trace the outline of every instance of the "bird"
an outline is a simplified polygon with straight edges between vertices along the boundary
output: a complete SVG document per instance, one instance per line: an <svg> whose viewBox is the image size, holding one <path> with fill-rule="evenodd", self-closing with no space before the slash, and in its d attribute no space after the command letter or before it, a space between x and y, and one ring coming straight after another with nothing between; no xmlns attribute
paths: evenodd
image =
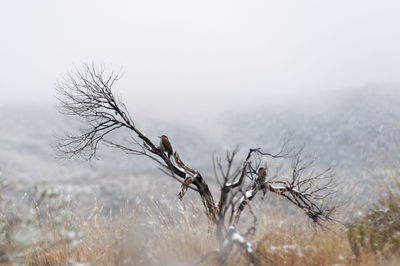
<svg viewBox="0 0 400 266"><path fill-rule="evenodd" d="M163 136L159 136L160 140L160 142L159 147L162 152L166 152L168 156L169 159L173 152L173 151L172 147L167 136L165 135L161 135Z"/></svg>
<svg viewBox="0 0 400 266"><path fill-rule="evenodd" d="M265 182L266 174L265 168L261 167L260 169L259 167L257 174L256 181L261 185Z"/></svg>
<svg viewBox="0 0 400 266"><path fill-rule="evenodd" d="M266 176L266 172L265 168L262 167L258 169L257 173L256 182L256 186L260 186L259 187L263 192L263 198L264 198L267 191L266 189L265 182Z"/></svg>

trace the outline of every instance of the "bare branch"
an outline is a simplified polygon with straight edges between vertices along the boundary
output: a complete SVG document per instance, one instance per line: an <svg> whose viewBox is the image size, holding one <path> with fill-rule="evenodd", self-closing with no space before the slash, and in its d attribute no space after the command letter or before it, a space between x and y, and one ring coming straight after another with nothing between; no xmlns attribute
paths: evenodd
<svg viewBox="0 0 400 266"><path fill-rule="evenodd" d="M56 89L58 93L59 107L60 112L80 118L86 127L82 129L79 134L67 134L65 138L61 139L58 145L59 150L63 156L68 157L80 156L89 160L95 157L100 143L119 149L127 153L138 155L143 155L155 161L169 171L169 175L175 179L178 177L183 180L189 176L193 177L192 183L195 187L189 187L197 191L201 197L210 219L215 219L215 204L211 193L206 183L203 179L200 173L186 166L179 157L176 152L174 156L176 164L172 161L140 130L136 127L134 122L125 105L115 97L113 90L113 86L120 76L112 72L107 75L102 67L97 68L93 65L84 64L82 69L75 68L75 71L69 73L65 79L56 85ZM129 147L125 145L106 140L105 136L118 129L125 129L133 135L132 140L134 147ZM140 139L142 143L137 140Z"/></svg>
<svg viewBox="0 0 400 266"><path fill-rule="evenodd" d="M56 85L58 96L60 112L80 118L85 126L78 134L67 134L65 138L61 140L58 147L65 157L80 156L89 160L95 157L100 144L120 150L128 154L145 156L160 165L161 171L181 184L179 197L182 201L188 189L195 192L200 196L210 223L216 226L216 235L219 242L219 249L216 253L225 262L226 254L230 254L234 245L245 251L251 260L256 259L250 243L246 241L235 229L243 212L247 207L252 217L252 222L244 235L248 237L256 231L257 218L252 209L250 204L256 197L258 192L263 191L262 200L268 191L284 198L303 211L316 224L323 226L323 222L330 221L335 207L326 206L327 199L335 193L332 170L328 169L319 172L313 168L315 159L309 159L303 155L304 146L296 151L288 146L291 138L285 138L279 151L275 153L268 152L260 148L251 148L242 160L238 160L238 149L231 152L226 152L224 161L219 157L213 155L213 167L215 178L219 186L219 200L217 205L207 183L200 172L184 163L176 150L171 157L172 150L172 141L168 140L171 152L165 153L164 145L156 146L135 124L125 105L114 95L113 87L121 75L112 72L108 74L101 68L85 64L82 69L77 69ZM279 167L274 176L270 176L270 162L291 161L290 170L281 175ZM125 130L131 138L126 142L120 143L107 138L110 134L120 130Z"/></svg>

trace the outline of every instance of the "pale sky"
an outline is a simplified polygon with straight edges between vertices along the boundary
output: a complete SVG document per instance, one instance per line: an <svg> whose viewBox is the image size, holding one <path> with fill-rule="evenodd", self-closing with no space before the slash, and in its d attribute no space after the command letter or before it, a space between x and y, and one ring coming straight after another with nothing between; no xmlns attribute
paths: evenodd
<svg viewBox="0 0 400 266"><path fill-rule="evenodd" d="M1 102L29 101L48 102L54 101L54 83L74 66L85 62L103 64L113 69L125 68L125 76L116 87L128 100L163 105L166 97L175 107L184 102L184 106L196 106L241 100L264 99L276 94L317 94L327 90L363 85L368 82L385 83L400 83L400 1L368 1L364 0L344 1L205 1L118 1L82 0L56 1L52 0L22 1L2 1L0 6L0 76Z"/></svg>

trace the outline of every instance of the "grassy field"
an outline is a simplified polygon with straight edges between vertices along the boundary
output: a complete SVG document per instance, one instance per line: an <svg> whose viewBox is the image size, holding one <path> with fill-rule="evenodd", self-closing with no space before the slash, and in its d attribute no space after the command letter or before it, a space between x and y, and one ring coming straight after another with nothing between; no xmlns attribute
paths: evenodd
<svg viewBox="0 0 400 266"><path fill-rule="evenodd" d="M184 202L159 199L145 202L139 198L134 202L126 202L118 213L114 213L95 204L89 214L81 214L79 203L74 203L69 199L52 191L50 187L36 187L31 194L17 202L5 199L0 200L0 259L1 265L190 265L218 265L217 258L211 253L218 248L218 242L215 236L214 228L209 226L200 202ZM262 201L255 201L252 208L258 218L256 232L248 237L262 265L400 265L400 170L393 170L384 174L391 178L379 189L380 199L374 206L365 206L354 204L344 204L336 216L336 221L329 223L323 228L315 227L301 211L275 196ZM231 254L227 265L247 265L247 259L242 250L236 249ZM239 231L244 232L250 226L246 222L246 212L239 225Z"/></svg>
<svg viewBox="0 0 400 266"><path fill-rule="evenodd" d="M193 205L187 206L178 202L172 206L156 203L151 206L143 206L140 201L126 204L119 213L108 212L96 205L90 214L84 217L78 214L77 206L71 206L68 201L59 197L42 203L40 208L21 207L15 210L12 222L8 217L8 226L3 226L2 260L5 265L23 263L27 265L195 265L217 265L217 260L213 256L203 257L217 248L217 241L201 209ZM258 212L263 213L259 220L256 233L250 237L250 241L256 249L260 261L266 265L393 265L400 262L398 252L388 257L369 248L361 249L356 254L352 248L353 243L349 240L347 227L338 223L333 223L323 230L313 227L302 213L282 214L276 204L275 207L258 207ZM228 265L246 264L246 257L239 251L233 251ZM2 218L6 221L6 216L10 217L10 209L6 210L3 203ZM242 227L246 227L245 222Z"/></svg>

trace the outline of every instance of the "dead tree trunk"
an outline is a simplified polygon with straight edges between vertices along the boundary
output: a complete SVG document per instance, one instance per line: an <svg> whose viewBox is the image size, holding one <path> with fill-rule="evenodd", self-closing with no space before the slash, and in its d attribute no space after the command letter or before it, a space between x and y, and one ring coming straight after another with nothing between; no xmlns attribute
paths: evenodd
<svg viewBox="0 0 400 266"><path fill-rule="evenodd" d="M146 156L161 165L165 173L182 184L179 197L183 198L187 189L197 192L201 199L208 218L212 224L216 225L216 232L220 245L220 251L226 252L228 247L234 242L247 248L248 253L252 250L249 245L235 229L239 222L243 211L247 208L253 217L253 223L247 232L254 231L257 219L251 210L250 203L260 191L273 193L285 198L302 210L317 224L321 225L325 221L329 221L335 207L323 205L324 199L335 193L332 186L333 180L329 170L316 173L310 169L313 161L306 161L302 156L302 149L297 152L290 152L288 148L288 141L284 141L281 150L274 154L262 151L260 148L250 149L246 157L241 160L236 164L237 151L226 154L226 165L219 159L214 160L215 177L220 185L219 201L216 203L208 185L200 172L187 166L176 151L173 157L169 157L140 130L136 126L125 105L113 94L113 86L119 78L118 74L111 73L106 74L104 70L85 64L82 69L77 69L56 85L61 112L68 115L73 115L83 119L86 126L80 134L74 135L68 135L60 141L58 147L64 157L81 156L90 160L95 156L100 143L119 149L130 154ZM261 165L269 159L278 158L292 160L291 176L287 176L284 180L268 180L268 168ZM132 141L129 145L114 142L107 139L108 134L117 130L126 130L131 133Z"/></svg>

